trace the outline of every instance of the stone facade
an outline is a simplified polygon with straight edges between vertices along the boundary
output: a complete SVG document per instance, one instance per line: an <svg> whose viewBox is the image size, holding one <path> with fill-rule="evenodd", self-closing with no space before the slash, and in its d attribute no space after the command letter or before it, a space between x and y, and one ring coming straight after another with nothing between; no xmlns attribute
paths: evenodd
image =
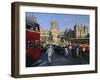
<svg viewBox="0 0 100 80"><path fill-rule="evenodd" d="M66 42L68 38L83 38L88 35L88 27L84 25L81 24L81 25L76 24L73 26L73 30L69 29L71 30L68 30L67 34L66 32L66 36L64 32L66 31L66 30L62 32L60 31L57 25L57 22L54 20L51 21L51 26L49 30L46 30L40 27L40 38L41 42L48 44L56 44L57 45L64 44L64 42ZM50 37L51 35L51 39L49 39Z"/></svg>
<svg viewBox="0 0 100 80"><path fill-rule="evenodd" d="M46 43L48 43L49 31L42 28L40 28L40 41Z"/></svg>
<svg viewBox="0 0 100 80"><path fill-rule="evenodd" d="M75 24L74 28L75 38L83 38L87 36L88 34L88 27L84 25L80 24L82 25Z"/></svg>
<svg viewBox="0 0 100 80"><path fill-rule="evenodd" d="M57 28L57 24L55 20L54 20L52 21L51 22L51 26L49 30L46 30L42 28L40 28L40 40L43 42L49 44L47 43L58 44L59 42L60 41L58 36L59 36L61 32L60 31L58 27ZM50 41L49 39L50 35L52 35L52 40ZM51 33L51 34L50 34L50 33Z"/></svg>
<svg viewBox="0 0 100 80"><path fill-rule="evenodd" d="M57 23L54 19L51 23L51 27L50 30L52 34L53 38L53 42L54 44L58 44L59 42L59 37L58 36L60 35L60 31L58 27L57 28Z"/></svg>

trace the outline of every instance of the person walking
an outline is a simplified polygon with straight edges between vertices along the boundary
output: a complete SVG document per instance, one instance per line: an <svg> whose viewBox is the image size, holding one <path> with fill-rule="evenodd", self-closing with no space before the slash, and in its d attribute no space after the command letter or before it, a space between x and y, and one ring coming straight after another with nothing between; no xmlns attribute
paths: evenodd
<svg viewBox="0 0 100 80"><path fill-rule="evenodd" d="M65 48L65 56L68 56L69 55L68 48L65 46L64 50Z"/></svg>
<svg viewBox="0 0 100 80"><path fill-rule="evenodd" d="M50 66L52 62L51 58L53 53L54 53L53 46L51 44L48 48L46 54L47 52L48 58L48 63Z"/></svg>
<svg viewBox="0 0 100 80"><path fill-rule="evenodd" d="M77 45L76 50L76 54L78 58L79 56L80 53L78 52L80 52L79 45Z"/></svg>
<svg viewBox="0 0 100 80"><path fill-rule="evenodd" d="M72 48L72 57L75 58L76 56L76 45L73 41Z"/></svg>
<svg viewBox="0 0 100 80"><path fill-rule="evenodd" d="M68 45L69 54L72 55L72 45L70 45L72 44Z"/></svg>

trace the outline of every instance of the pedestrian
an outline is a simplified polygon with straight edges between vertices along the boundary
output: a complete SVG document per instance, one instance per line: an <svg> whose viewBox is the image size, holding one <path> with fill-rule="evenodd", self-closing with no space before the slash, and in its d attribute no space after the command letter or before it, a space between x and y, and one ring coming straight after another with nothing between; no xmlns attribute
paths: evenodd
<svg viewBox="0 0 100 80"><path fill-rule="evenodd" d="M74 57L75 59L76 55L76 44L74 42L72 45L72 57Z"/></svg>
<svg viewBox="0 0 100 80"><path fill-rule="evenodd" d="M53 46L51 44L48 48L46 54L47 52L48 57L48 61L49 65L50 65L52 61L51 58L52 54L54 53Z"/></svg>
<svg viewBox="0 0 100 80"><path fill-rule="evenodd" d="M65 45L64 51L65 49L65 56L68 56L69 54L68 49Z"/></svg>
<svg viewBox="0 0 100 80"><path fill-rule="evenodd" d="M76 50L76 54L78 58L79 56L80 53L78 52L80 52L79 45L77 45Z"/></svg>
<svg viewBox="0 0 100 80"><path fill-rule="evenodd" d="M85 54L86 50L85 45L83 45L82 52L82 57L85 58L86 56L86 52Z"/></svg>
<svg viewBox="0 0 100 80"><path fill-rule="evenodd" d="M78 64L82 64L82 60L80 54L80 48L79 43L76 48L76 56Z"/></svg>
<svg viewBox="0 0 100 80"><path fill-rule="evenodd" d="M68 45L69 54L72 55L72 45Z"/></svg>

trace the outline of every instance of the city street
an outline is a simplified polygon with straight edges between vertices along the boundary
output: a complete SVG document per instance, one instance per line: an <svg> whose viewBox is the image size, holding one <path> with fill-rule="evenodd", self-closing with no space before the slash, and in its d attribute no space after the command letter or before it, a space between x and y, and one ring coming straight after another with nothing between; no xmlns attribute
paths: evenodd
<svg viewBox="0 0 100 80"><path fill-rule="evenodd" d="M27 66L35 67L36 66L50 66L67 65L76 65L85 64L89 64L89 43L90 37L89 39L90 33L88 32L89 30L89 16L84 15L84 19L83 20L83 16L77 15L53 14L51 14L41 13L45 15L43 15L36 13L27 12L26 15L26 34L27 50L28 48L27 53L31 54L33 56L30 56L31 58L28 57L26 61ZM66 22L69 21L72 16L72 22L75 24L69 23ZM41 15L45 20L45 16L48 20L42 21L41 18L42 20ZM70 25L72 25L68 27L65 27L65 25L66 23ZM65 56L65 53L70 53L69 55ZM69 17L65 19L66 15L69 16ZM78 25L77 23L76 25L76 21L79 21ZM53 45L50 47L51 43ZM61 27L62 25L63 27L63 28ZM41 46L41 48L38 47ZM66 49L67 47L68 49L68 50ZM54 17L55 19L52 18ZM65 20L67 21L62 21ZM36 22L39 21L41 22ZM39 26L42 25L44 26ZM31 46L31 51L30 49ZM60 26L59 24L60 22ZM53 50L52 48L53 46ZM45 48L45 52L44 50ZM49 54L49 58L48 56ZM48 23L50 24L47 24ZM51 48L48 48L49 47Z"/></svg>
<svg viewBox="0 0 100 80"><path fill-rule="evenodd" d="M52 66L65 65L73 65L84 64L88 64L89 62L85 59L81 58L83 57L77 58L73 57L70 55L65 56L55 53L54 52L51 58L52 61L51 64L48 64L48 61L47 54L43 53L45 54L42 54L41 59L38 61L40 61L37 66Z"/></svg>

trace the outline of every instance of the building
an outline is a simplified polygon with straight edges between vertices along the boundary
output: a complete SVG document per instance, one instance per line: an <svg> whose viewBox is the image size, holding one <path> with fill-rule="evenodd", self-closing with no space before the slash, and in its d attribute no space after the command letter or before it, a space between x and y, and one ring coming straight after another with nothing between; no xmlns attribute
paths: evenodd
<svg viewBox="0 0 100 80"><path fill-rule="evenodd" d="M57 25L57 23L54 19L51 23L50 31L52 35L53 39L53 43L56 44L58 44L60 39L59 38L60 33L61 33Z"/></svg>
<svg viewBox="0 0 100 80"><path fill-rule="evenodd" d="M60 40L60 38L59 37L61 32L60 31L57 25L57 23L54 19L53 21L52 19L50 29L48 30L46 30L42 28L40 28L40 38L41 42L48 44L48 43L57 44L55 45L59 44Z"/></svg>
<svg viewBox="0 0 100 80"><path fill-rule="evenodd" d="M44 29L40 27L40 41L44 43L48 43L49 33L49 31Z"/></svg>
<svg viewBox="0 0 100 80"><path fill-rule="evenodd" d="M86 37L88 34L88 27L84 25L80 24L82 25L75 24L73 27L73 29L68 29L70 30L65 29L65 31L61 32L58 27L57 23L54 19L53 21L52 19L50 29L48 30L46 30L42 28L40 28L40 38L41 42L45 43L46 44L51 44L62 45L70 39L80 39L84 38L82 39L86 38Z"/></svg>
<svg viewBox="0 0 100 80"><path fill-rule="evenodd" d="M85 38L88 34L88 27L84 25L80 24L82 25L75 24L74 26L74 30L75 38Z"/></svg>

